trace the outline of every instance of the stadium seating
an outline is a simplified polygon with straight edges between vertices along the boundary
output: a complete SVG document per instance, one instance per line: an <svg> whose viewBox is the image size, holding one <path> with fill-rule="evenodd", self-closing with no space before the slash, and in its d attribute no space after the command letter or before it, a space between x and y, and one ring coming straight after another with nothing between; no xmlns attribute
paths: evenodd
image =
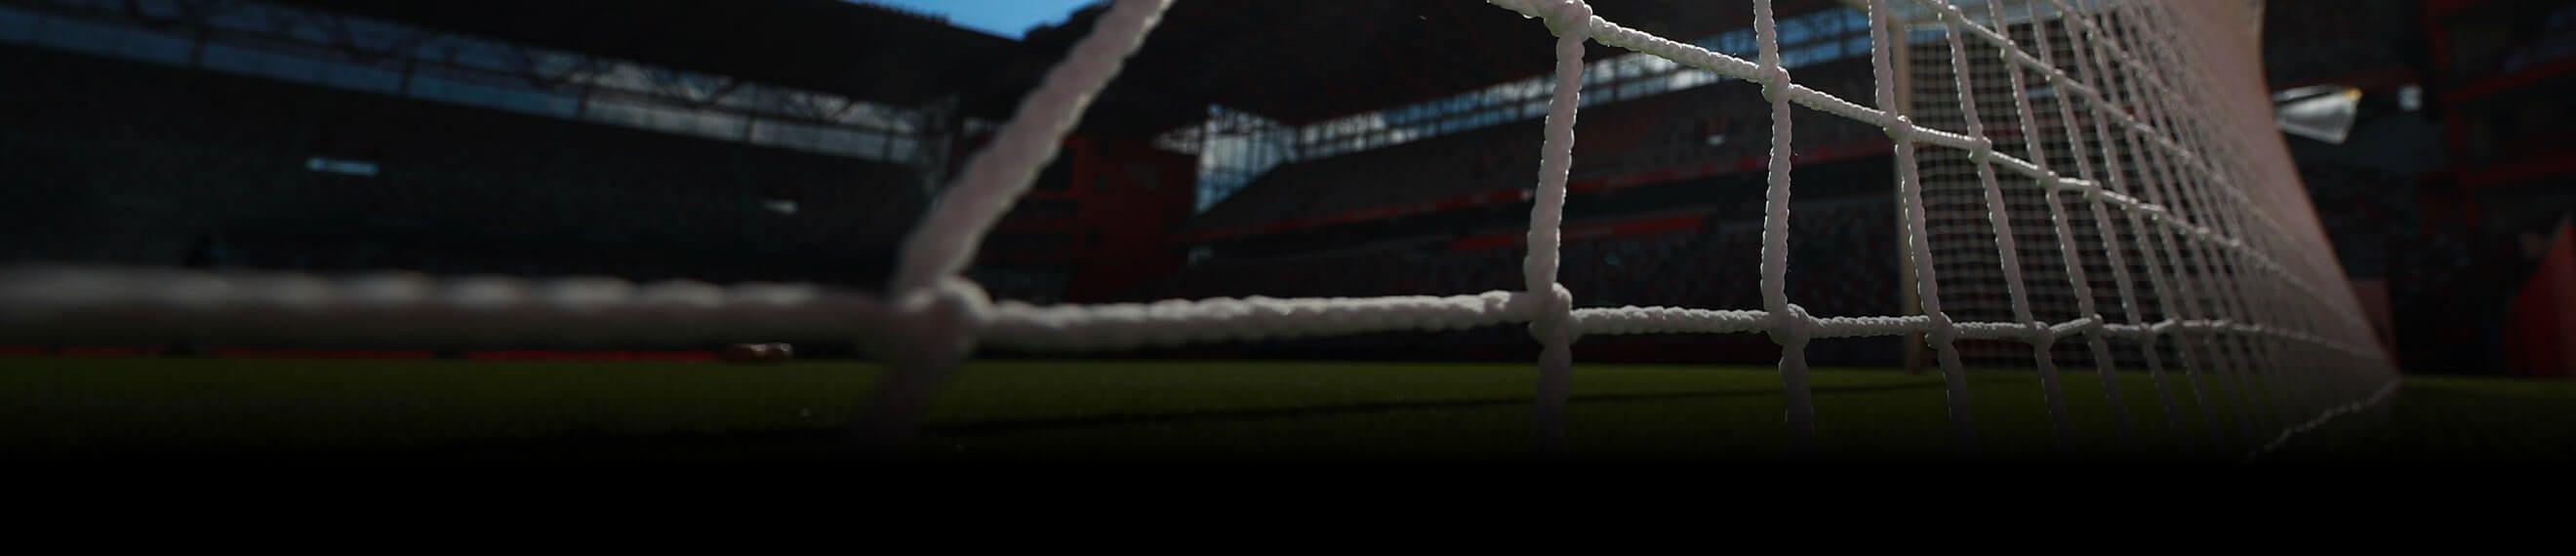
<svg viewBox="0 0 2576 556"><path fill-rule="evenodd" d="M1531 188L1536 173L1542 121L1525 120L1387 147L1280 165L1199 216L1193 227L1200 229L1230 229L1386 207L1414 206L1489 191ZM1601 179L1679 166L1735 162L1765 156L1770 149L1768 104L1756 86L1729 81L1641 98L1604 104L1583 110L1577 132L1574 180ZM1884 134L1875 127L1802 109L1794 111L1793 147L1807 152L1884 140ZM1801 69L1800 80L1848 98L1868 98L1870 80L1866 63L1845 60Z"/></svg>
<svg viewBox="0 0 2576 556"><path fill-rule="evenodd" d="M1206 260L1130 296L1136 300L1249 296L1310 297L1459 294L1520 288L1521 248L1454 249L1443 238L1425 237L1325 252L1245 260ZM1758 264L1761 236L1757 220L1713 222L1693 231L1570 239L1563 249L1560 276L1582 306L1656 305L1759 309L1758 273L1745 271ZM1897 311L1895 295L1898 289L1893 205L1882 200L1862 199L1798 204L1792 221L1791 272L1820 278L1792 280L1791 297L1819 315L1891 314Z"/></svg>
<svg viewBox="0 0 2576 556"><path fill-rule="evenodd" d="M1275 257L1207 260L1124 296L1130 300L1259 296L1280 297L1345 297L1401 295L1450 295L1522 288L1521 263L1526 251L1510 243L1500 247L1460 248L1446 235L1388 240L1369 245ZM1668 232L1569 238L1561 250L1560 282L1574 292L1579 307L1655 305L1707 308L1760 309L1759 265L1762 236L1758 219L1711 220L1698 228ZM1792 237L1790 298L1819 316L1901 314L1894 204L1879 198L1805 200L1794 206ZM1481 330L1443 335L1440 340L1454 357L1475 357L1492 347L1526 345L1525 334L1512 330ZM1364 336L1293 343L1306 357L1381 348L1406 338ZM1891 344L1850 347L1829 358L1839 364L1891 364L1896 353ZM1726 338L1667 339L1676 342L1732 342ZM1657 360L1650 354L1612 359Z"/></svg>

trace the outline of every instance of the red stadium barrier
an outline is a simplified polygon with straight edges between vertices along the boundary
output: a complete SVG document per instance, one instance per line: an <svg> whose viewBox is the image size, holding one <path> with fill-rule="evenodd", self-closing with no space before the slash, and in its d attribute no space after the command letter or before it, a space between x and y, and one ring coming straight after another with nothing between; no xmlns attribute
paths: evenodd
<svg viewBox="0 0 2576 556"><path fill-rule="evenodd" d="M216 348L208 351L209 355L222 358L239 359L425 359L434 358L436 354L430 351L383 350L338 350L271 348Z"/></svg>
<svg viewBox="0 0 2576 556"><path fill-rule="evenodd" d="M713 361L717 359L716 353L709 351L609 351L599 352L532 350L471 351L465 354L465 359L480 361L595 361L682 362Z"/></svg>
<svg viewBox="0 0 2576 556"><path fill-rule="evenodd" d="M70 357L124 357L157 356L166 352L166 348L156 347L109 346L65 346L58 351L58 355Z"/></svg>
<svg viewBox="0 0 2576 556"><path fill-rule="evenodd" d="M1581 241L1614 237L1637 236L1682 232L1696 230L1705 218L1705 214L1681 214L1614 221L1610 222L1572 223L1564 226L1563 237L1566 241ZM1458 238L1447 245L1450 251L1469 251L1520 246L1526 239L1525 233L1514 231L1480 234Z"/></svg>

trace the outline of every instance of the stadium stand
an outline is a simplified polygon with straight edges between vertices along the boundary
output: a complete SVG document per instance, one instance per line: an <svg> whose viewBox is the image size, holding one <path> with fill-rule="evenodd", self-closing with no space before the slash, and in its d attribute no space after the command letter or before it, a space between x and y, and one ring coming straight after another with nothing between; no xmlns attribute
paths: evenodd
<svg viewBox="0 0 2576 556"><path fill-rule="evenodd" d="M808 280L867 285L881 279L863 267L787 273L814 264L706 264L718 260L877 258L912 223L925 199L914 170L886 163L703 140L230 76L28 50L10 50L0 63L11 74L57 76L42 85L6 88L6 103L53 108L31 112L5 131L13 165L49 174L9 193L33 198L10 204L28 229L61 237L13 243L12 259L147 265L176 263L192 242L221 237L236 266L335 271L400 268L436 273L599 274L644 279L682 277L718 280ZM364 163L363 175L316 171L325 159Z"/></svg>
<svg viewBox="0 0 2576 556"><path fill-rule="evenodd" d="M1382 148L1281 165L1205 212L1192 223L1195 230L1236 229L1383 207L1424 205L1471 195L1530 188L1535 169L1541 121L1527 120ZM1725 82L1586 109L1577 128L1575 180L1602 180L1670 167L1757 158L1768 152L1769 115L1756 87L1740 82ZM1885 140L1883 133L1873 127L1802 110L1792 114L1799 124L1793 142L1804 153ZM1864 95L1869 82L1866 61L1844 61L1803 69L1801 79L1813 79L1826 91L1840 95Z"/></svg>
<svg viewBox="0 0 2576 556"><path fill-rule="evenodd" d="M1517 284L1523 252L1511 231L1467 236L1417 236L1352 247L1256 258L1214 259L1200 263L1128 295L1135 300L1226 297L1354 297L1400 295L1443 295L1511 288ZM1702 213L1633 215L1568 223L1559 280L1575 293L1577 306L1660 305L1723 308L1759 308L1758 274L1747 270L1759 262L1760 220L1753 218L1713 219ZM1800 201L1793 208L1791 269L1832 278L1795 281L1791 293L1818 315L1867 315L1900 313L1894 205L1876 197ZM1524 344L1507 332L1494 336L1443 337L1442 342L1465 342L1450 357L1518 356L1517 352L1484 348ZM1839 363L1891 365L1893 344L1837 355ZM1338 339L1296 344L1301 348L1329 353L1331 348L1373 345L1361 340ZM1622 223L1688 222L1686 227L1647 225L1622 234ZM1695 338L1685 343L1729 343L1730 338Z"/></svg>
<svg viewBox="0 0 2576 556"><path fill-rule="evenodd" d="M1014 41L842 0L768 0L693 19L688 8L637 4L611 23L593 25L594 3L529 1L496 18L483 6L425 0L227 2L233 17L175 18L175 0L0 0L0 76L41 76L0 85L0 105L18 107L0 128L0 163L16 182L0 191L0 261L465 274L810 281L869 288L953 161L930 153L969 150L1086 28L1090 9ZM987 252L1057 255L978 265L971 275L999 298L1041 302L1231 296L1356 296L1463 293L1519 287L1517 230L1526 217L1542 123L1529 112L1508 120L1455 121L1500 107L1468 106L1425 121L1458 129L1278 165L1177 228L1103 242L1092 227L1137 217L1101 209L1133 207L1141 195L1081 186L1123 172L1133 153L1096 156L1082 173L1054 167L989 240ZM1520 18L1471 1L1395 0L1317 10L1286 2L1185 2L1092 109L1078 135L1147 144L1174 128L1205 124L1212 107L1244 110L1289 126L1395 112L1542 75L1551 59ZM1593 226L1613 231L1569 236L1561 278L1584 307L1639 304L1756 309L1758 179L1769 146L1767 105L1751 83L1713 79L1637 95L1586 95L1575 150L1569 233ZM2525 159L2566 160L2563 94L2576 10L2569 2L2449 2L2497 12L2436 19L2405 2L2269 1L2265 57L2274 87L2340 83L2368 90L2369 111L2392 111L2402 90L2483 123L2449 151L2475 185ZM2410 349L2409 361L2477 361L2444 345L2492 342L2475 316L2517 273L2496 234L2416 207L2436 194L2426 171L2312 163L2302 145L2302 171L2348 273L2383 279L2400 319L2457 333ZM1789 295L1818 316L1904 314L1888 175L1828 173L1888 170L1886 135L1874 126L1794 108L1799 185L1790 243L1791 272L1834 278L1789 281ZM674 89L728 75L947 119L860 140L790 123L700 127L725 105L625 112L569 109L561 83L498 87L474 48L505 45L632 66ZM315 44L313 10L373 19L355 29L435 29L451 44L415 61L448 85L440 93L368 91L331 67L384 70L397 64ZM1874 82L1864 53L1866 30L1841 2L1784 0L1778 6L1820 53L1793 68L1796 81L1842 99L1870 99ZM1711 37L1703 45L1748 56L1750 14L1744 4L1594 1L1604 11L1671 23L1670 35ZM1205 250L1193 265L1094 300L1068 293L1090 265L1144 267L1101 243L1144 245L1131 252ZM2501 42L2427 62L2418 43L2485 18L2513 23ZM2019 222L2025 267L2054 267L2047 228ZM1938 254L1946 276L1996 265L1991 248ZM1403 343L1386 336L1313 341L1354 351ZM2407 146L2381 146L2354 159L2429 159ZM2460 213L2543 203L2492 202L2463 192ZM976 64L885 54L935 46ZM1958 285L1945 294L1994 302L2002 290ZM2010 113L2009 95L1984 97L1988 119ZM1690 225L1619 230L1620 224L1679 218ZM1603 77L1608 88L1681 74ZM1525 332L1490 332L1492 343L1522 347ZM2526 94L2484 85L2535 76ZM1961 301L1959 319L1996 320ZM2011 199L2017 215L2040 215L2028 199ZM1877 347L1832 352L1884 359ZM2009 121L1988 121L1998 137L2014 134Z"/></svg>

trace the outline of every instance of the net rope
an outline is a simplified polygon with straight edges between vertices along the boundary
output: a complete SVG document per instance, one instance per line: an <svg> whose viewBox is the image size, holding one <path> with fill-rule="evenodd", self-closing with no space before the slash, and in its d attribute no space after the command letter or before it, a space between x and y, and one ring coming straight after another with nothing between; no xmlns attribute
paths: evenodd
<svg viewBox="0 0 2576 556"><path fill-rule="evenodd" d="M560 341L759 341L857 338L892 369L860 425L867 439L898 444L917 428L933 394L978 346L1068 352L1526 323L1542 349L1535 404L1542 447L1563 451L1573 345L1584 335L1764 333L1783 349L1779 365L1793 447L1810 445L1815 427L1805 351L1814 339L1919 335L1932 348L1944 377L1948 414L1963 452L1978 445L1959 341L1992 340L2026 343L2035 359L2058 443L2075 435L2050 347L2080 336L2109 395L2121 440L2132 437L2133 418L2118 392L2114 343L2139 346L2166 422L2180 431L2185 416L2169 380L2173 364L2209 427L2209 447L2226 445L2214 399L2233 407L2249 459L2335 418L2375 408L2394 393L2398 378L2369 334L2335 264L2277 141L2268 147L2229 125L2270 121L2255 93L2215 75L2246 68L2176 29L2218 26L2198 3L2026 0L2030 14L2047 7L2059 16L2077 72L2058 66L2047 33L2034 33L2036 55L1947 1L1903 0L1939 19L1955 70L1973 49L1990 49L2004 63L2023 137L2038 137L2024 79L2055 88L2074 174L2049 169L2041 141L2027 140L2019 156L1998 150L1977 114L1971 72L1953 71L1966 127L1954 132L1919 124L1901 110L1868 107L1798 84L1783 64L1771 0L1753 0L1759 54L1750 61L1639 31L1598 17L1580 0L1484 0L1545 23L1556 36L1554 79L1528 233L1523 289L1470 295L1287 299L1259 297L1049 306L993 300L962 274L985 234L1033 181L1088 105L1143 42L1172 0L1117 0L975 157L908 238L887 297L802 285L634 284L612 279L435 279L406 273L328 279L294 274L239 274L48 267L0 270L0 332L11 338L122 338L287 339L320 343L430 338L500 344L535 333ZM1640 52L1759 85L1772 121L1760 265L1762 306L1758 311L1663 307L1574 308L1573 293L1557 282L1560 234L1587 43ZM1814 316L1787 296L1793 106L1875 125L1893 140L1902 234L1920 314L1888 316ZM1930 241L1918 150L1929 147L1966 152L1983 192L2013 311L2011 322L1956 322L1944 310ZM2025 183L2041 192L2079 317L2051 322L2032 313L2002 191ZM1890 55L1903 38L1888 0L1868 1L1876 105L1898 106ZM2118 318L2103 316L2083 267L2086 254L2061 199L2078 199L2109 264ZM1987 4L1989 21L2006 21L1998 0Z"/></svg>

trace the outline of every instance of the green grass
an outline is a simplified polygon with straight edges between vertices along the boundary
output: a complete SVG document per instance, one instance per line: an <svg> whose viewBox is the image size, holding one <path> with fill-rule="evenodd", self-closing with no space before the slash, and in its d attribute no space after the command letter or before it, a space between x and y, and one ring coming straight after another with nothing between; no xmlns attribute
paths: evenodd
<svg viewBox="0 0 2576 556"><path fill-rule="evenodd" d="M351 455L463 460L828 458L848 455L842 434L880 373L872 364L827 362L758 367L694 363L494 363L490 362L19 358L0 361L0 448L25 457ZM1416 364L1205 361L982 361L972 364L944 391L913 454L929 458L1258 457L1517 458L1533 454L1532 396L1536 372L1526 364ZM1779 376L1767 367L1579 365L1569 417L1570 448L1577 457L1771 459L1787 452ZM2386 414L2387 426L2338 426L2290 447L2286 459L2565 458L2576 441L2576 384L2415 378ZM2137 446L2121 443L2097 376L2070 372L2065 381L2077 441L2061 449L2052 439L2037 379L2027 373L1991 372L1970 375L1982 455L1993 457L2135 457L2140 453L2232 461L2245 449L2233 428L2217 450L2189 392L2174 384L2185 414L2179 429L2168 423L2146 376L2123 376L2123 397L2136 415ZM1813 374L1820 455L1851 457L1942 458L1955 448L1940 377L1882 370L1820 369Z"/></svg>

